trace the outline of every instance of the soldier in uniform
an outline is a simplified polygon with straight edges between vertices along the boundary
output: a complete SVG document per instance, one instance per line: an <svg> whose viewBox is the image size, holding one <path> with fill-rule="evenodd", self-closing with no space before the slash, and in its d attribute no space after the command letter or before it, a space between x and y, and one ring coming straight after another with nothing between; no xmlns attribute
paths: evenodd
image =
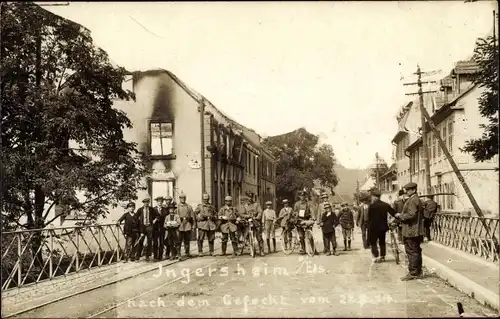
<svg viewBox="0 0 500 319"><path fill-rule="evenodd" d="M150 204L150 199L146 197L143 201L143 207L139 208L136 213L139 223L141 231L143 235L139 240L138 245L136 260L140 259L144 245L144 238L148 239L147 240L146 261L149 261L152 250L153 236L153 226L156 221L158 217L155 209L149 206Z"/></svg>
<svg viewBox="0 0 500 319"><path fill-rule="evenodd" d="M175 203L171 203L168 207L168 213L166 217L164 222L164 226L166 230L166 242L168 243L170 255L169 259L171 260L176 259L180 259L180 255L181 243L179 236L179 229L181 222L179 215L176 212L176 208Z"/></svg>
<svg viewBox="0 0 500 319"><path fill-rule="evenodd" d="M275 223L277 218L276 213L272 208L272 201L268 201L264 204L266 204L266 208L263 212L263 214L262 223L263 223L266 235L266 242L268 249L268 253L271 253L271 247L270 243L272 238L273 246L273 251L276 252L275 226Z"/></svg>
<svg viewBox="0 0 500 319"><path fill-rule="evenodd" d="M260 254L262 256L264 256L263 240L262 235L263 230L262 223L263 211L259 203L253 201L254 194L250 193L245 204L243 206L243 211L239 213L241 218L249 219L249 218L253 219L253 224L255 228L254 236L256 236L258 243ZM248 227L245 227L244 236L245 239L248 232Z"/></svg>
<svg viewBox="0 0 500 319"><path fill-rule="evenodd" d="M157 220L153 226L153 256L156 261L162 260L164 247L165 229L163 225L164 223L165 217L167 214L167 209L164 205L164 199L161 195L155 199L157 204L154 208L157 215Z"/></svg>
<svg viewBox="0 0 500 319"><path fill-rule="evenodd" d="M221 222L220 228L222 235L222 243L221 248L222 252L222 256L226 256L228 237L230 237L233 249L233 256L236 256L238 248L238 244L236 234L237 228L236 224L236 220L239 216L238 212L232 205L232 196L225 196L225 205L219 210L218 217Z"/></svg>
<svg viewBox="0 0 500 319"><path fill-rule="evenodd" d="M198 234L198 248L199 256L203 256L203 244L205 237L208 239L209 247L209 253L212 257L214 253L214 247L215 233L216 227L217 213L209 202L210 198L209 194L203 194L202 199L203 203L199 204L195 210L195 215L197 220Z"/></svg>
<svg viewBox="0 0 500 319"><path fill-rule="evenodd" d="M191 233L196 227L196 222L194 212L191 206L186 203L186 195L182 192L179 197L180 202L177 207L177 213L181 221L179 229L179 234L181 242L184 246L185 254L187 258L191 257L190 253L190 249Z"/></svg>
<svg viewBox="0 0 500 319"><path fill-rule="evenodd" d="M277 223L282 227L283 231L293 229L293 214L292 216L293 211L292 207L289 206L289 202L287 198L282 201L284 207L280 210L278 218L276 222ZM288 245L292 242L292 233L288 231L288 238L284 238L285 249L288 249Z"/></svg>
<svg viewBox="0 0 500 319"><path fill-rule="evenodd" d="M312 216L308 201L307 201L305 192L300 190L299 195L299 200L294 205L293 214L297 217L299 221L304 220L311 220ZM300 253L305 254L305 230L300 226L296 226L299 236L301 247Z"/></svg>
<svg viewBox="0 0 500 319"><path fill-rule="evenodd" d="M409 273L400 279L404 281L416 279L422 276L422 258L421 241L424 234L424 227L423 223L424 219L423 212L423 205L417 194L417 184L411 182L404 186L404 188L409 196L408 200L404 204L402 213L396 215L402 222L402 233L405 250L409 260Z"/></svg>

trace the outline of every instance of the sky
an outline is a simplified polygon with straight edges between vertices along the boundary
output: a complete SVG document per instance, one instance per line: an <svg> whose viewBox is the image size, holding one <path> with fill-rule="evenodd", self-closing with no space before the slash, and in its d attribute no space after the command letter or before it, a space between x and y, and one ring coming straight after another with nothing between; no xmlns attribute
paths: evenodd
<svg viewBox="0 0 500 319"><path fill-rule="evenodd" d="M466 3L462 1L418 2L236 2L232 3L182 2L144 2L104 3L74 2L67 6L44 7L54 13L77 22L91 30L94 42L108 52L112 61L132 71L163 68L171 71L229 116L265 137L285 133L303 127L320 137L320 142L332 144L338 162L347 168L364 168L373 164L376 152L390 164L392 152L391 140L397 131L396 114L408 97L402 85L420 65L423 71L439 69L449 73L455 62L471 57L476 38L485 36L493 30L493 11L497 7L496 2L485 1Z"/></svg>

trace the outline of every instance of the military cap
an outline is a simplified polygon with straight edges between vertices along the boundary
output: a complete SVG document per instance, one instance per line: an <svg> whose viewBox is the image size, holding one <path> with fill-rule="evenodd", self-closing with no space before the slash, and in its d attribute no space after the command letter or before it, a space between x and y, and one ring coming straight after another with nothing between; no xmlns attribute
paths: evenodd
<svg viewBox="0 0 500 319"><path fill-rule="evenodd" d="M346 202L344 202L340 205L343 206L348 206L348 203Z"/></svg>
<svg viewBox="0 0 500 319"><path fill-rule="evenodd" d="M182 192L179 196L179 198L186 198L186 195L183 193Z"/></svg>
<svg viewBox="0 0 500 319"><path fill-rule="evenodd" d="M202 199L210 199L210 196L209 195L205 193L205 194L202 195Z"/></svg>
<svg viewBox="0 0 500 319"><path fill-rule="evenodd" d="M324 203L323 206L323 208L331 208L331 204L329 203Z"/></svg>
<svg viewBox="0 0 500 319"><path fill-rule="evenodd" d="M164 199L164 197L163 196L159 196L154 199L157 201L163 201Z"/></svg>
<svg viewBox="0 0 500 319"><path fill-rule="evenodd" d="M328 196L328 194L326 193L322 193L320 197L323 198L327 198Z"/></svg>
<svg viewBox="0 0 500 319"><path fill-rule="evenodd" d="M150 198L144 198L142 201L143 203L150 202Z"/></svg>
<svg viewBox="0 0 500 319"><path fill-rule="evenodd" d="M401 196L405 194L405 191L402 189L398 191L398 195Z"/></svg>
<svg viewBox="0 0 500 319"><path fill-rule="evenodd" d="M225 199L225 201L232 201L232 197L230 196L226 196Z"/></svg>
<svg viewBox="0 0 500 319"><path fill-rule="evenodd" d="M267 205L272 205L272 202L270 201L268 201L264 204Z"/></svg>
<svg viewBox="0 0 500 319"><path fill-rule="evenodd" d="M415 189L417 188L417 184L412 182L409 183L404 186L404 189Z"/></svg>
<svg viewBox="0 0 500 319"><path fill-rule="evenodd" d="M166 200L173 200L172 196L168 195L165 199Z"/></svg>
<svg viewBox="0 0 500 319"><path fill-rule="evenodd" d="M371 192L371 195L379 197L381 196L381 192L377 189L373 189Z"/></svg>
<svg viewBox="0 0 500 319"><path fill-rule="evenodd" d="M285 199L281 202L284 203L289 203L288 199Z"/></svg>
<svg viewBox="0 0 500 319"><path fill-rule="evenodd" d="M134 202L129 202L126 206L126 208L133 207L135 207L136 206Z"/></svg>

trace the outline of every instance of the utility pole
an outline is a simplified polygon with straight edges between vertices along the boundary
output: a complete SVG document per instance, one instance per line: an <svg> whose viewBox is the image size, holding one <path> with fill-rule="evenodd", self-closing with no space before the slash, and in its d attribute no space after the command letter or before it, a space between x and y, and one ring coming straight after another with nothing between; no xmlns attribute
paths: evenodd
<svg viewBox="0 0 500 319"><path fill-rule="evenodd" d="M416 83L418 85L418 89L419 101L419 105L421 116L421 125L423 153L423 158L425 170L426 192L428 194L432 194L431 185L430 167L429 158L429 149L427 143L427 134L426 129L424 112L426 112L424 104L423 95L425 93L433 93L437 91L429 91L423 92L422 87L422 83L435 83L435 81L422 82L421 77L422 73L420 68L417 64L417 70L416 74L418 75L418 79ZM415 83L408 83L404 85L411 85ZM408 95L415 95L415 93L405 94Z"/></svg>

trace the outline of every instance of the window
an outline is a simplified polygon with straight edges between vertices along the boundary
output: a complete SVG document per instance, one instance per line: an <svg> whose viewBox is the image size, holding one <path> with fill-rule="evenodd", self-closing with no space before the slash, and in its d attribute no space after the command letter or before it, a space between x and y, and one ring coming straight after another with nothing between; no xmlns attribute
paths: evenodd
<svg viewBox="0 0 500 319"><path fill-rule="evenodd" d="M153 180L151 184L151 197L154 198L161 196L165 197L166 196L170 196L174 197L174 186L173 181L165 181Z"/></svg>
<svg viewBox="0 0 500 319"><path fill-rule="evenodd" d="M150 151L151 155L160 155L167 156L173 154L173 132L172 123L150 123Z"/></svg>
<svg viewBox="0 0 500 319"><path fill-rule="evenodd" d="M452 145L453 137L453 119L449 119L448 122L448 149L450 152L451 153L453 152L452 148L453 144Z"/></svg>

